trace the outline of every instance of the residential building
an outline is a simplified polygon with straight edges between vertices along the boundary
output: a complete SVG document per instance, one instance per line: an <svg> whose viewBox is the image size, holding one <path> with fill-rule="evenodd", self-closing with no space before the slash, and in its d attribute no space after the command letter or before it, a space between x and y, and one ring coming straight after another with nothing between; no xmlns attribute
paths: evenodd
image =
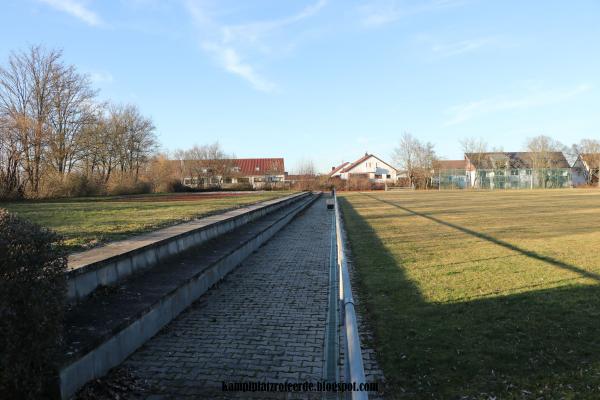
<svg viewBox="0 0 600 400"><path fill-rule="evenodd" d="M571 187L571 169L562 152L547 152L543 153L529 152L490 152L486 153L465 153L466 163L467 187L491 189L546 188Z"/></svg>
<svg viewBox="0 0 600 400"><path fill-rule="evenodd" d="M463 189L467 187L467 161L464 159L460 160L439 160L434 163L434 173L432 177L432 186L442 189Z"/></svg>
<svg viewBox="0 0 600 400"><path fill-rule="evenodd" d="M398 170L388 163L382 160L378 157L372 154L365 153L365 155L354 162L353 163L345 162L336 167L332 167L329 176L332 178L338 177L344 180L347 180L353 177L361 177L366 178L370 181L378 183L393 183L397 181L398 175Z"/></svg>
<svg viewBox="0 0 600 400"><path fill-rule="evenodd" d="M599 185L600 169L600 153L585 153L579 155L572 168L572 180L574 186L587 185Z"/></svg>
<svg viewBox="0 0 600 400"><path fill-rule="evenodd" d="M243 159L201 160L181 160L180 162L183 173L182 183L187 186L195 188L203 188L220 187L225 188L239 186L246 186L255 189L259 189L267 187L275 187L279 188L284 186L285 176L284 158L248 158Z"/></svg>

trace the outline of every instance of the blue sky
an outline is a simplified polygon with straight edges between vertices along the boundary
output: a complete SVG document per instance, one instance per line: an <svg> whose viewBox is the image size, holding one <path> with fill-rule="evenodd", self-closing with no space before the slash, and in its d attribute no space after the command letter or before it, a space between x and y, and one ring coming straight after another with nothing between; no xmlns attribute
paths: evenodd
<svg viewBox="0 0 600 400"><path fill-rule="evenodd" d="M239 157L286 157L286 169L293 171L300 160L311 159L322 172L343 161L351 161L367 151L389 160L401 134L408 131L422 140L434 142L441 158L461 158L460 138L483 137L493 146L520 151L526 138L544 133L569 145L585 137L600 138L600 23L600 1L375 0L371 1L334 0L272 1L260 0L3 0L0 16L0 56L4 64L10 51L36 44L63 49L65 60L91 76L103 99L134 103L155 122L163 148L170 150L219 141L225 150Z"/></svg>

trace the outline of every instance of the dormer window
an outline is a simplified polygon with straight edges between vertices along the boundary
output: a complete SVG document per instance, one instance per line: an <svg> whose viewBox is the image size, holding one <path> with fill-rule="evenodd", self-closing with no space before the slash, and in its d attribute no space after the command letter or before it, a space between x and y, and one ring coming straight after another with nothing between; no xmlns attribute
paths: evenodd
<svg viewBox="0 0 600 400"><path fill-rule="evenodd" d="M260 167L258 166L256 166L255 169L256 171L260 171Z"/></svg>

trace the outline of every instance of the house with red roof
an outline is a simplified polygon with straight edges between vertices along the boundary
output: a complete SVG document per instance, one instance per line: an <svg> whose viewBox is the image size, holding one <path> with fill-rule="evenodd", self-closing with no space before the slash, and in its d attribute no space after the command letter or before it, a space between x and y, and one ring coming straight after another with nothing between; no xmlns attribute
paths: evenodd
<svg viewBox="0 0 600 400"><path fill-rule="evenodd" d="M250 186L254 189L259 189L267 186L276 187L283 187L285 179L285 167L283 158L245 158L240 159L198 160L181 160L181 168L184 172L182 183L187 186L197 188L223 187L225 188L240 185L246 185Z"/></svg>
<svg viewBox="0 0 600 400"><path fill-rule="evenodd" d="M365 155L353 162L345 162L336 167L332 167L329 175L331 178L338 177L344 180L349 179L354 176L359 177L367 177L370 181L378 183L392 183L397 181L399 173L399 171L394 167L373 154L365 153Z"/></svg>

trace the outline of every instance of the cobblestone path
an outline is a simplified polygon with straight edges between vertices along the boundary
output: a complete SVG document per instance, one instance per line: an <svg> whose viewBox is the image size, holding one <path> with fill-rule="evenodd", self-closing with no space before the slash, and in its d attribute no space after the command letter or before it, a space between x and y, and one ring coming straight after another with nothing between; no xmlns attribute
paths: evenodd
<svg viewBox="0 0 600 400"><path fill-rule="evenodd" d="M235 393L222 392L222 382L253 381L288 382L321 381L323 374L325 328L326 324L330 251L331 211L326 210L325 201L322 197L284 228L214 288L125 361L121 368L125 368L137 379L148 383L151 390L135 397L156 399L163 398L219 398L228 397L249 398L306 398L308 393ZM322 395L314 393L314 399Z"/></svg>

